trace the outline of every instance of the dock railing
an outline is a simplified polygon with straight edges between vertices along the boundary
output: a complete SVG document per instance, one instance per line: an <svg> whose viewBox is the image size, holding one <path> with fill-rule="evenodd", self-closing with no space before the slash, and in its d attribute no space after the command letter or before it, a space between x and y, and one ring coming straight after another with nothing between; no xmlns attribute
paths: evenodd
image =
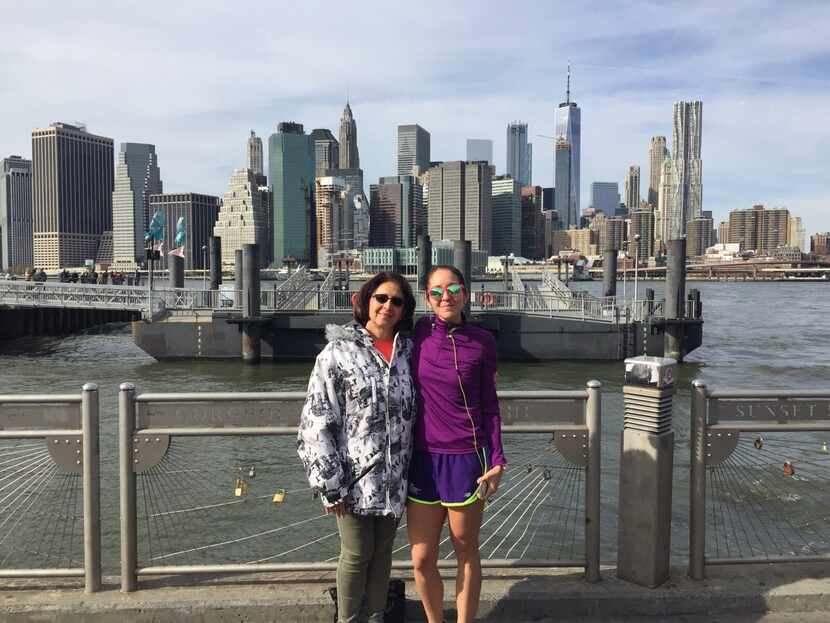
<svg viewBox="0 0 830 623"><path fill-rule="evenodd" d="M100 468L99 445L99 402L97 385L89 383L77 394L0 395L0 526L3 531L0 535L0 578L84 577L85 592L98 592L101 587ZM51 565L37 567L27 566L33 560L41 560ZM23 568L15 563L28 564Z"/></svg>
<svg viewBox="0 0 830 623"><path fill-rule="evenodd" d="M294 442L305 392L137 394L135 385L124 383L119 393L119 454L121 521L121 591L136 591L141 576L334 570L336 566L336 531L326 527L320 501L311 496L295 451ZM510 465L495 499L490 503L482 530L482 564L485 568L552 567L584 567L587 581L599 580L601 409L600 382L591 380L583 391L512 391L499 393L504 434L509 438L521 436L515 447L505 444ZM405 543L395 549L394 568L410 568ZM442 567L455 568L447 538L441 541ZM289 555L305 555L305 560L285 562ZM524 556L532 547L543 555ZM190 564L170 564L187 558ZM302 482L296 489L284 487Z"/></svg>
<svg viewBox="0 0 830 623"><path fill-rule="evenodd" d="M693 579L703 580L707 565L830 561L830 486L830 390L765 391L711 390L699 380L693 382L692 399L689 574Z"/></svg>

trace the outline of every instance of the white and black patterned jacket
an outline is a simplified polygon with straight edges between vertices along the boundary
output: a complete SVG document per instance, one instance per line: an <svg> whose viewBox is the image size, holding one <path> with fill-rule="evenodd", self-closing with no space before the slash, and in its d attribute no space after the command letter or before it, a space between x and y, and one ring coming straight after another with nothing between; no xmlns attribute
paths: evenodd
<svg viewBox="0 0 830 623"><path fill-rule="evenodd" d="M406 501L407 475L412 448L413 423L416 412L414 386L410 375L411 339L396 335L391 364L373 347L371 335L357 323L345 326L329 325L326 329L327 345L318 356L309 381L307 397L302 413L298 437L298 452L313 490L319 492L327 506L346 497L346 509L355 514L401 516Z"/></svg>

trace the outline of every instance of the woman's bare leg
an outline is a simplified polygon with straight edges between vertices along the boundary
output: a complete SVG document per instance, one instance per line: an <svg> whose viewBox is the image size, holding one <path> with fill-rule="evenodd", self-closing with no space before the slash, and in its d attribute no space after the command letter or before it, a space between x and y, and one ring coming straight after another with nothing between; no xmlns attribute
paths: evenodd
<svg viewBox="0 0 830 623"><path fill-rule="evenodd" d="M443 603L444 597L443 582L437 567L438 548L441 532L446 514L446 509L439 504L434 505L409 502L407 506L407 526L416 585L429 623L443 623Z"/></svg>
<svg viewBox="0 0 830 623"><path fill-rule="evenodd" d="M469 623L473 621L476 615L479 603L482 583L479 545L479 537L483 514L484 502L480 500L468 506L448 508L448 516L452 542L458 562L456 584L457 623Z"/></svg>

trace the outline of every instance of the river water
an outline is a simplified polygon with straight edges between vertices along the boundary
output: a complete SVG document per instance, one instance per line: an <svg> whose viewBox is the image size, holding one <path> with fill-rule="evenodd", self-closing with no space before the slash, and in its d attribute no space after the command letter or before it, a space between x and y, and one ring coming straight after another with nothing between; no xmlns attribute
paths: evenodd
<svg viewBox="0 0 830 623"><path fill-rule="evenodd" d="M192 439L174 442L168 463L139 481L140 557L145 565L264 560L272 561L325 560L337 553L331 518L319 518L319 503L308 496L290 438L275 439ZM676 562L685 559L687 545L689 414L689 382L698 377L715 388L830 388L829 339L825 323L830 313L830 287L825 283L690 283L687 287L700 289L704 312L704 344L681 365L674 415L676 449L672 552ZM312 362L246 365L238 361L155 361L136 348L127 325L114 325L65 338L26 338L0 343L0 393L78 392L85 381L99 384L101 398L105 564L110 571L117 569L118 553L116 424L117 386L124 381L135 383L139 392L304 390ZM489 538L493 557L577 557L582 548L578 516L564 507L582 495L580 476L551 457L547 438L507 439L510 468L499 500L491 506L494 515ZM591 378L603 384L603 485L602 496L603 560L614 560L615 548L619 444L622 425L622 362L565 362L523 363L505 362L500 365L499 388L516 390L581 388ZM33 548L24 549L23 557L47 556L47 566L64 565L78 553L78 533L61 537L74 542L61 554ZM286 501L276 505L271 499L278 488L287 489ZM42 528L34 525L19 539L37 539ZM640 283L638 288L653 287L661 300L663 282ZM75 504L68 493L62 503L70 516ZM576 285L599 295L600 283ZM237 483L245 486L244 496L234 496ZM0 567L3 562L4 533L0 535Z"/></svg>

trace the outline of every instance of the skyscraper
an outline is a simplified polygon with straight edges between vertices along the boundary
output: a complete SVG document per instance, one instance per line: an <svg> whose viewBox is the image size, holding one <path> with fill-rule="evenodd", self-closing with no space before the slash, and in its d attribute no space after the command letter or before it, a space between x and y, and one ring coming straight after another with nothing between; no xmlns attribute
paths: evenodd
<svg viewBox="0 0 830 623"><path fill-rule="evenodd" d="M596 211L600 211L609 217L613 217L620 202L619 185L617 182L591 182L591 195L590 204Z"/></svg>
<svg viewBox="0 0 830 623"><path fill-rule="evenodd" d="M236 169L230 176L228 187L213 228L213 235L221 239L221 262L223 266L232 267L235 263L235 251L242 249L244 244L258 244L260 253L260 267L267 266L271 243L268 237L268 213L272 207L267 200L268 194L261 189L258 183L256 174L250 169Z"/></svg>
<svg viewBox="0 0 830 623"><path fill-rule="evenodd" d="M532 145L528 143L527 138L528 127L526 123L518 122L513 122L507 125L506 138L506 173L516 180L520 187L529 186L531 182L532 168Z"/></svg>
<svg viewBox="0 0 830 623"><path fill-rule="evenodd" d="M32 180L34 263L37 268L54 269L83 266L86 259L95 259L102 233L112 229L112 197L114 178L113 139L91 134L83 126L64 123L53 123L47 128L32 130Z"/></svg>
<svg viewBox="0 0 830 623"><path fill-rule="evenodd" d="M648 194L647 200L654 210L658 208L659 190L663 162L668 155L668 151L666 147L666 138L663 136L655 136L651 138L649 153L650 172Z"/></svg>
<svg viewBox="0 0 830 623"><path fill-rule="evenodd" d="M220 199L216 196L193 193L165 193L150 195L150 210L154 213L156 209L162 210L165 218L165 226L164 239L166 248L172 247L177 231L178 218L183 217L185 226L185 270L206 269L208 260L207 248L203 252L202 247L208 245L209 238L213 233L219 210ZM161 254L159 269L166 269L169 265L169 255L165 252Z"/></svg>
<svg viewBox="0 0 830 623"><path fill-rule="evenodd" d="M430 133L415 123L409 125L399 125L397 129L397 167L398 175L413 175L412 166L419 166L419 175L429 170L430 163Z"/></svg>
<svg viewBox="0 0 830 623"><path fill-rule="evenodd" d="M263 175L264 173L263 148L262 139L256 135L254 131L251 130L247 145L247 168L251 170L256 175Z"/></svg>
<svg viewBox="0 0 830 623"><path fill-rule="evenodd" d="M521 256L533 260L542 259L545 255L545 216L542 210L543 194L542 188L538 186L529 186L521 189Z"/></svg>
<svg viewBox="0 0 830 623"><path fill-rule="evenodd" d="M626 176L624 185L625 203L630 213L639 209L640 199L640 167L636 165L631 165Z"/></svg>
<svg viewBox="0 0 830 623"><path fill-rule="evenodd" d="M0 270L22 272L33 265L32 192L32 162L17 156L11 156L0 161Z"/></svg>
<svg viewBox="0 0 830 623"><path fill-rule="evenodd" d="M418 177L411 176L380 177L378 185L371 185L369 247L413 247L417 245L416 229L420 218L422 218L423 188Z"/></svg>
<svg viewBox="0 0 830 623"><path fill-rule="evenodd" d="M474 161L486 161L490 164L493 164L493 141L488 139L467 139L466 144L466 160L471 162Z"/></svg>
<svg viewBox="0 0 830 623"><path fill-rule="evenodd" d="M315 184L315 194L317 266L321 268L326 267L329 263L329 255L344 248L351 248L351 239L348 247L343 246L342 241L345 236L353 237L353 208L345 205L346 199L345 184L342 178L330 176L316 178Z"/></svg>
<svg viewBox="0 0 830 623"><path fill-rule="evenodd" d="M500 175L492 178L491 186L492 198L492 208L491 251L492 255L508 255L512 253L521 256L521 235L522 215L521 188L516 180L509 175Z"/></svg>
<svg viewBox="0 0 830 623"><path fill-rule="evenodd" d="M580 204L581 111L577 104L570 101L570 70L569 68L566 92L566 101L559 105L558 110L555 138L555 179L557 210L565 228L579 225Z"/></svg>
<svg viewBox="0 0 830 623"><path fill-rule="evenodd" d="M273 207L274 244L273 261L278 265L282 265L283 259L289 256L302 263L308 263L316 260L312 240L315 236L313 192L315 175L314 152L310 136L305 134L302 124L284 121L278 125L278 132L269 136L269 177L273 191L272 201Z"/></svg>
<svg viewBox="0 0 830 623"><path fill-rule="evenodd" d="M350 105L347 101L341 120L339 135L339 169L356 169L360 167L357 139L357 134L356 123L353 116Z"/></svg>
<svg viewBox="0 0 830 623"><path fill-rule="evenodd" d="M671 157L666 160L671 162L672 185L666 203L666 211L662 216L665 222L663 226L668 240L681 239L686 233L686 225L688 221L701 215L702 203L702 174L701 151L702 117L702 101L693 102L675 102L674 109L673 140Z"/></svg>
<svg viewBox="0 0 830 623"><path fill-rule="evenodd" d="M470 240L472 249L491 252L491 224L492 218L491 201L492 166L481 163L471 163L460 161L443 162L429 169L428 233L433 241L448 240Z"/></svg>
<svg viewBox="0 0 830 623"><path fill-rule="evenodd" d="M314 150L315 166L315 176L320 177L327 175L327 171L339 168L339 143L330 130L326 129L314 129L310 135Z"/></svg>
<svg viewBox="0 0 830 623"><path fill-rule="evenodd" d="M643 210L635 209L630 214L631 222L628 255L635 258L640 262L644 262L650 257L654 255L654 212L648 209ZM634 238L638 233L640 237L638 241L635 242Z"/></svg>
<svg viewBox="0 0 830 623"><path fill-rule="evenodd" d="M149 195L163 193L163 188L155 146L150 144L122 143L118 152L112 201L113 209L113 265L122 270L132 270L145 261L144 234L147 229L150 217L149 210Z"/></svg>

